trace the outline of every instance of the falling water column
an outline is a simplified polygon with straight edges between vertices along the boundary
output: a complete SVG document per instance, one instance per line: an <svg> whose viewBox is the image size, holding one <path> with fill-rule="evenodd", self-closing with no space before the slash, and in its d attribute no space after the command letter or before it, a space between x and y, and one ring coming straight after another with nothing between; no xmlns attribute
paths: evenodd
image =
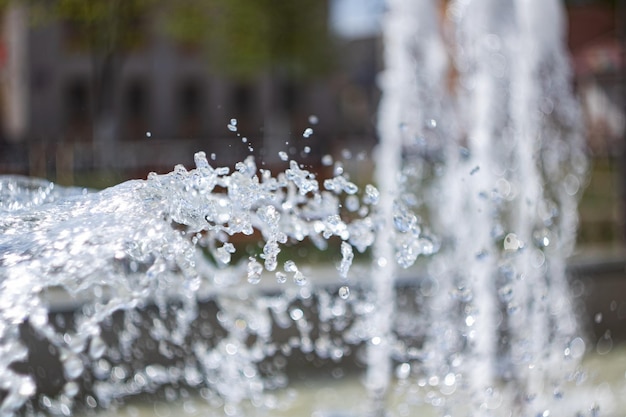
<svg viewBox="0 0 626 417"><path fill-rule="evenodd" d="M376 414L383 415L384 399L389 383L391 367L390 359L391 325L394 312L394 284L397 268L395 261L393 241L393 213L394 201L397 195L401 163L402 142L399 129L400 121L398 117L399 104L392 99L394 93L392 82L392 69L388 68L385 73L384 92L380 107L379 133L380 141L376 157L375 180L380 191L379 210L380 222L374 250L374 262L372 270L372 295L375 308L370 324L370 337L367 354L368 369L366 379L366 385L376 404ZM391 35L385 34L386 57L395 53L389 49L390 43L387 38ZM391 24L389 17L386 22L387 27ZM399 76L403 75L401 71L397 71Z"/></svg>
<svg viewBox="0 0 626 417"><path fill-rule="evenodd" d="M400 242L397 234L407 230L398 231L394 220L396 216L408 215L414 228L405 238L419 234L416 218L401 200L412 191L405 187L406 180L403 176L403 149L408 148L420 149L428 139L423 134L429 129L431 136L436 136L433 130L441 113L442 97L441 91L446 76L447 58L439 30L437 15L438 0L387 0L387 13L383 22L383 34L385 70L381 75L380 84L383 93L379 108L378 128L380 140L376 161L375 179L380 191L379 216L379 229L376 242L372 282L372 295L375 308L370 324L370 337L368 353L368 371L366 385L377 401L377 414L383 414L383 399L388 387L391 373L390 349L393 342L392 326L394 313L394 285L397 272L397 261L404 267L408 267L418 254L404 247L408 241ZM397 256L396 251L410 253L409 257Z"/></svg>
<svg viewBox="0 0 626 417"><path fill-rule="evenodd" d="M454 226L453 234L455 245L452 255L453 263L457 268L459 292L468 293L459 299L464 317L462 324L467 343L463 356L463 373L470 388L470 394L476 415L493 415L493 411L502 402L502 395L496 386L497 376L499 334L499 303L497 293L498 260L500 253L498 240L501 210L501 201L493 194L507 167L507 155L509 131L508 96L509 80L506 66L511 51L507 45L514 17L510 1L492 0L454 1L457 63L459 70L459 117L466 135L468 154L465 164L457 164L466 171L458 173L464 177L461 199L456 198L458 214L465 221Z"/></svg>
<svg viewBox="0 0 626 417"><path fill-rule="evenodd" d="M383 415L384 397L388 388L391 372L390 351L391 325L394 312L394 283L397 270L394 253L394 227L393 220L394 202L398 194L400 172L402 161L402 138L401 133L403 94L403 89L411 83L412 68L403 43L410 35L405 34L412 30L410 19L412 13L394 13L388 12L384 21L384 37L386 69L382 75L382 86L383 94L379 109L379 120L378 125L380 141L376 157L375 179L380 192L379 209L380 223L374 250L374 263L372 271L372 293L375 309L370 325L370 337L367 355L368 370L366 378L366 385L376 403L376 414ZM389 0L389 10L396 10L406 2Z"/></svg>
<svg viewBox="0 0 626 417"><path fill-rule="evenodd" d="M569 66L563 43L564 16L559 1L515 0L519 31L518 50L525 59L519 61L512 72L512 120L515 125L518 166L516 174L520 192L514 223L526 247L515 259L514 269L524 276L526 283L518 282L514 289L517 303L530 305L524 315L511 315L512 343L528 347L524 354L526 361L517 360L517 378L528 397L536 399L528 407L541 413L553 403L551 390L547 390L544 385L555 384L554 392L558 392L558 386L576 363L575 359L564 354L570 341L575 338L577 327L565 271L565 261L572 251L575 240L576 220L576 195L586 167L578 106L569 86Z"/></svg>

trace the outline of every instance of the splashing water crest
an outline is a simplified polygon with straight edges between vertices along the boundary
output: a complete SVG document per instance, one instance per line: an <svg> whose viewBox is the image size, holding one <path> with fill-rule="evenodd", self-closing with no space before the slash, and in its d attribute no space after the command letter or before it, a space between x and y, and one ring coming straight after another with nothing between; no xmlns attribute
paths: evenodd
<svg viewBox="0 0 626 417"><path fill-rule="evenodd" d="M47 181L17 177L0 177L0 416L11 416L24 412L69 415L77 404L88 408L107 407L126 397L162 389L173 398L171 387L194 388L212 407L222 407L227 416L241 413L244 401L260 409L277 406L267 392L287 385L284 358L297 351L336 362L363 346L373 414L383 415L394 375L406 414L413 406L431 405L445 415L549 415L550 407L575 415L598 412L582 397L564 404L561 386L571 378L587 346L578 332L565 274L565 258L571 253L576 227L576 191L583 182L586 168L577 107L568 84L569 71L562 43L562 16L557 0L461 0L450 2L447 20L441 20L437 1L388 0L388 11L383 25L386 69L381 76L382 98L379 115L380 144L376 156L375 184L360 188L345 175L343 165L327 154L321 163L334 167L334 177L320 183L315 175L291 159L285 172L277 175L258 169L252 157L236 164L234 171L210 165L203 151L195 155L195 170L178 165L171 173L123 183L99 192L59 187ZM322 250L337 246L337 282L322 282L311 269L293 261L285 247L305 241ZM51 388L41 385L42 373L27 364L38 359L26 335L46 348L48 361L60 371ZM398 267L410 268L422 255L436 255L423 261L427 273L409 280L409 290L396 295ZM352 277L355 253L373 252L370 276ZM454 28L455 49L445 46L443 24ZM237 119L231 119L226 128L237 133ZM309 116L310 125L318 125L317 116ZM456 73L451 77L450 54Z"/></svg>
<svg viewBox="0 0 626 417"><path fill-rule="evenodd" d="M9 416L35 395L36 376L15 371L14 365L29 359L29 353L20 336L25 328L52 346L64 374L58 398L45 397L44 408L53 413L71 406L78 391L66 389L95 376L91 396L104 407L117 397L131 395L159 385L184 381L193 387L210 387L231 407L246 399L258 399L272 378L263 379L256 369L259 362L284 347L273 340L270 311L280 316L292 304L310 299L312 288L307 276L291 259L283 263L284 272L277 270L282 245L307 239L324 249L328 240L339 239L342 253L337 273L346 278L353 258L353 246L363 253L373 242L375 224L368 215L377 202L370 198L359 207L363 217L352 212L347 221L341 210L343 196L357 194L358 188L342 176L333 178L322 191L314 175L291 160L290 168L275 178L262 169L259 173L252 158L238 164L231 174L227 168L212 168L202 151L195 155L196 168L190 171L180 165L167 175L151 174L146 181L133 180L97 193L79 189L67 189L42 181L10 176L1 180L0 267L2 289L0 293L1 389L8 392L0 410ZM49 313L60 300L70 300L78 310L73 328L65 329L49 321ZM243 267L230 262L236 252L237 236L251 236L262 243L260 252L249 256ZM196 326L203 326L200 301L209 299L219 307L218 322L204 331L204 337L196 340ZM152 364L143 354L133 353L147 331L159 358ZM162 361L171 361L182 370L153 374ZM112 340L111 319L123 311L123 325ZM118 361L136 356L131 369ZM264 271L276 273L276 279L267 283ZM279 310L272 294L281 290ZM289 317L299 322L304 316L292 312ZM214 332L225 334L222 340L209 337ZM376 193L374 187L367 186L369 196ZM252 369L245 375L238 374L239 369ZM252 345L246 342L252 335L257 339ZM324 349L317 349L317 355L328 355ZM291 276L294 287L287 284L287 276Z"/></svg>

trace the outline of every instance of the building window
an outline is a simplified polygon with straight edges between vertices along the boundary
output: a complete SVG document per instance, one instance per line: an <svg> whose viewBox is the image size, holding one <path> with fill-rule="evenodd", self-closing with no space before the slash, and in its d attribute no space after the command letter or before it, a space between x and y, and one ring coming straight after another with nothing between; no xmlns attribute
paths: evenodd
<svg viewBox="0 0 626 417"><path fill-rule="evenodd" d="M185 80L180 86L178 93L178 107L180 110L179 135L184 138L193 138L202 135L202 111L204 96L204 91L203 84L195 80Z"/></svg>
<svg viewBox="0 0 626 417"><path fill-rule="evenodd" d="M244 127L244 129L248 129L252 128L251 124L253 120L254 106L254 94L253 87L248 84L239 84L234 87L232 94L233 99L232 103L233 109L231 113L232 116L238 119L240 126Z"/></svg>
<svg viewBox="0 0 626 417"><path fill-rule="evenodd" d="M282 83L281 88L281 101L282 109L289 113L293 113L298 105L299 98L298 93L298 89L294 82L287 80Z"/></svg>
<svg viewBox="0 0 626 417"><path fill-rule="evenodd" d="M125 118L124 137L129 140L137 140L145 138L149 131L148 126L149 103L148 94L148 90L145 83L140 80L133 80L128 83L124 96L124 108Z"/></svg>
<svg viewBox="0 0 626 417"><path fill-rule="evenodd" d="M83 78L74 78L69 80L64 89L63 95L65 119L65 135L67 140L72 141L83 141L88 140L91 136L91 112L89 88L87 80Z"/></svg>

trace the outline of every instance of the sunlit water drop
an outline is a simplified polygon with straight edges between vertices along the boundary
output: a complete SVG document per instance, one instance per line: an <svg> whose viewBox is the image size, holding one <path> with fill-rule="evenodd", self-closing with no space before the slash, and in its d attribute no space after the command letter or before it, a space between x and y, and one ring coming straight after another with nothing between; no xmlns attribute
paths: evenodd
<svg viewBox="0 0 626 417"><path fill-rule="evenodd" d="M338 291L338 294L340 298L344 299L344 300L349 298L350 294L350 290L348 286L341 286Z"/></svg>

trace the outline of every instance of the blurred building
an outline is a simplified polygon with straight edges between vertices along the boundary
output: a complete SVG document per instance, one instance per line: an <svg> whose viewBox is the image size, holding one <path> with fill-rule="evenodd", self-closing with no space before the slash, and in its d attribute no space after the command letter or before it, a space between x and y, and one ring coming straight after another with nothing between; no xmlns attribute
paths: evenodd
<svg viewBox="0 0 626 417"><path fill-rule="evenodd" d="M375 87L376 59L375 43L367 41L366 52L358 49L345 60L339 52L333 71L303 80L276 72L260 70L255 76L242 79L208 70L207 59L201 48L195 48L162 35L152 34L118 62L114 82L108 83L111 112L104 117L96 111L98 75L92 54L75 46L81 35L69 22L57 21L36 25L29 23L29 10L21 6L12 6L5 10L0 45L0 69L2 96L0 136L0 173L18 173L50 178L63 183L73 183L75 173L94 171L114 171L123 173L121 177L144 177L149 170L168 171L177 163L191 165L194 152L204 150L209 155L215 155L216 164L230 165L252 154L269 166L284 164L277 155L281 150L302 161L320 161L322 154L335 152L348 138L359 144L374 142ZM237 132L231 131L227 126L232 118L237 120ZM310 126L315 132L305 139L302 132ZM336 45L340 50L351 40Z"/></svg>
<svg viewBox="0 0 626 417"><path fill-rule="evenodd" d="M577 91L584 111L587 140L592 163L589 182L579 208L581 219L579 239L587 244L622 245L626 236L626 108L626 4L622 2L572 1L568 11L569 32L568 39Z"/></svg>
<svg viewBox="0 0 626 417"><path fill-rule="evenodd" d="M626 92L624 82L624 43L626 39L621 39L626 23L620 21L619 11L605 3L587 2L573 5L568 9L569 32L568 37L577 89L587 118L588 140L590 148L595 155L618 155L622 149L626 124L625 104L624 99Z"/></svg>

